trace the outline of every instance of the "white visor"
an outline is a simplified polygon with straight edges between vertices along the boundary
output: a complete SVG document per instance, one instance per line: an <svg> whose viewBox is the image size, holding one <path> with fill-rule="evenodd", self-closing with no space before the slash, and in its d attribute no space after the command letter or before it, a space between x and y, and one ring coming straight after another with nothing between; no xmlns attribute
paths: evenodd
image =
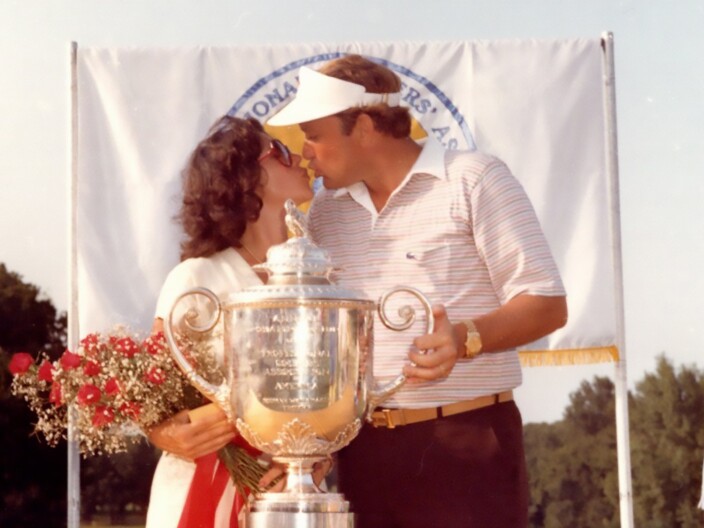
<svg viewBox="0 0 704 528"><path fill-rule="evenodd" d="M361 85L328 76L307 67L302 67L299 72L299 87L293 100L280 111L267 121L267 125L278 126L284 126L302 123L333 115L353 107L358 107L384 103L390 106L399 106L401 92L380 94L366 93L365 88Z"/></svg>

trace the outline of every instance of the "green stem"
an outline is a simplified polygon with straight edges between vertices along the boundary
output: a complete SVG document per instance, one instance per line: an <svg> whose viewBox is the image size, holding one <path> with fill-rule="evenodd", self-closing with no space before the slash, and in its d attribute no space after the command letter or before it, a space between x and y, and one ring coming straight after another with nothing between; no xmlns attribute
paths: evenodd
<svg viewBox="0 0 704 528"><path fill-rule="evenodd" d="M258 495L263 491L259 485L260 478L266 473L267 468L263 466L248 452L244 449L233 444L229 444L218 451L218 457L228 470L234 485L237 491L242 497L246 497L248 492Z"/></svg>

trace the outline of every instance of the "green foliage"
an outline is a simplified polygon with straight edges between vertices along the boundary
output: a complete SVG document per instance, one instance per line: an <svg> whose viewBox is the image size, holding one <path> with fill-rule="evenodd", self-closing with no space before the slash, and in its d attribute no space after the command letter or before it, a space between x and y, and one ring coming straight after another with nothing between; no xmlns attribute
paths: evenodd
<svg viewBox="0 0 704 528"><path fill-rule="evenodd" d="M572 394L562 420L552 424L528 424L525 428L525 439L532 498L530 525L537 527L618 527L620 522L613 383L607 378L595 377L592 383L583 382L579 390ZM694 367L684 367L677 371L663 356L658 362L656 373L646 375L629 399L630 431L635 526L650 528L687 528L702 526L702 513L697 507L701 486L702 458L704 454L704 375Z"/></svg>
<svg viewBox="0 0 704 528"><path fill-rule="evenodd" d="M9 388L11 379L7 367L12 353L25 351L36 354L40 349L57 358L64 350L66 318L64 314L59 315L50 300L42 299L39 289L23 282L19 275L8 271L4 265L0 263L0 430L4 431L0 438L0 450L2 454L0 486L0 526L7 527L43 526L65 526L66 512L66 451L49 448L32 437L34 416L22 401L10 395Z"/></svg>
<svg viewBox="0 0 704 528"><path fill-rule="evenodd" d="M139 519L143 524L148 504L152 478L159 454L156 449L145 442L130 445L127 452L103 456L97 456L81 460L81 485L82 489L81 500L82 518L85 522L100 519L108 520L112 524L124 525Z"/></svg>
<svg viewBox="0 0 704 528"><path fill-rule="evenodd" d="M696 508L701 488L701 468L704 451L704 374L693 367L684 367L677 371L665 357L659 357L656 374L648 374L637 384L631 411L631 436L632 462L634 469L634 516L637 525L648 528L700 526L701 514Z"/></svg>
<svg viewBox="0 0 704 528"><path fill-rule="evenodd" d="M594 384L583 382L579 390L570 396L571 403L565 412L563 420L554 424L528 424L525 428L525 439L531 489L531 526L557 527L617 527L619 523L618 510L617 467L615 440L613 384L606 378L595 378Z"/></svg>
<svg viewBox="0 0 704 528"><path fill-rule="evenodd" d="M33 354L43 350L57 354L62 352L65 345L66 314L57 314L57 310L49 299L42 298L41 292L36 286L23 282L21 276L16 273L8 271L5 265L0 262L0 346L6 353L11 354L20 351L27 351Z"/></svg>

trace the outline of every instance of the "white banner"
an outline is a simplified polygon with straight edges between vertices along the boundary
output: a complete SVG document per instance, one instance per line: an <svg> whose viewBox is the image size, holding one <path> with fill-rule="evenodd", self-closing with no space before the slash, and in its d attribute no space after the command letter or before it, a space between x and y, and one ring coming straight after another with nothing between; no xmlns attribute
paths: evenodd
<svg viewBox="0 0 704 528"><path fill-rule="evenodd" d="M296 74L301 65L315 67L346 52L358 53L385 63L402 78L404 101L421 127L450 148L477 148L502 158L524 185L536 209L560 269L568 293L569 325L529 348L555 351L573 358L585 353L600 360L616 349L615 279L606 168L601 43L599 38L551 41L519 40L422 43L361 43L182 49L79 49L78 54L77 262L80 335L124 324L137 331L150 328L158 291L168 271L178 262L179 228L173 221L180 201L180 173L192 149L218 117L226 113L266 120L296 91ZM296 149L303 140L295 127L283 132L285 141Z"/></svg>

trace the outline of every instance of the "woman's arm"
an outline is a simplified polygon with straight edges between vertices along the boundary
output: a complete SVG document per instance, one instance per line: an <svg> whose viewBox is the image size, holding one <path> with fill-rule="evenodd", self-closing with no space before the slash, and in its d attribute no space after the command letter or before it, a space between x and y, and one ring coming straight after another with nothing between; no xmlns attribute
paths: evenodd
<svg viewBox="0 0 704 528"><path fill-rule="evenodd" d="M185 459L192 460L219 450L236 437L236 430L234 425L229 422L223 411L219 410L201 418L196 422L191 422L188 415L188 410L181 411L170 418L152 428L148 433L149 441L160 449Z"/></svg>
<svg viewBox="0 0 704 528"><path fill-rule="evenodd" d="M215 408L213 412L202 415L194 422L190 420L188 410L184 410L155 426L149 431L147 436L152 444L165 451L185 459L192 460L216 451L228 444L236 435L235 426L227 420L225 413L219 409ZM155 318L151 333L157 333L163 331L163 322L162 318Z"/></svg>

